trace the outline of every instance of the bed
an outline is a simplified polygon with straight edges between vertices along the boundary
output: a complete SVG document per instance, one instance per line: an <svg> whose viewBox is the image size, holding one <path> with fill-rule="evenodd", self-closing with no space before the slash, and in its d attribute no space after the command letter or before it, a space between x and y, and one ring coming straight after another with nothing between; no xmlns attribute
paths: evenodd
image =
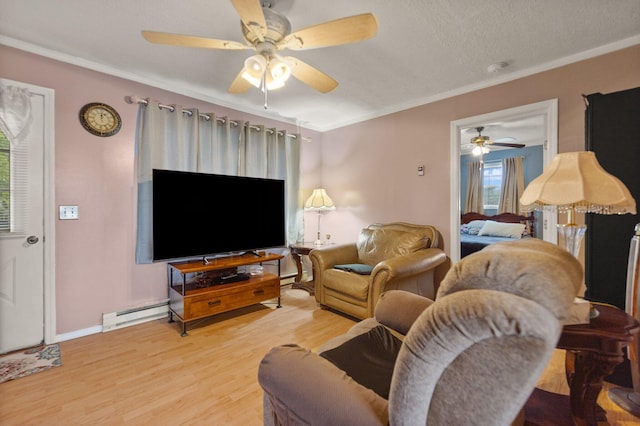
<svg viewBox="0 0 640 426"><path fill-rule="evenodd" d="M461 258L478 251L487 246L499 242L522 238L530 238L535 235L534 228L534 216L532 212L529 216L518 215L511 213L503 213L491 216L487 216L479 213L472 212L461 214L461 221L460 239L461 249Z"/></svg>

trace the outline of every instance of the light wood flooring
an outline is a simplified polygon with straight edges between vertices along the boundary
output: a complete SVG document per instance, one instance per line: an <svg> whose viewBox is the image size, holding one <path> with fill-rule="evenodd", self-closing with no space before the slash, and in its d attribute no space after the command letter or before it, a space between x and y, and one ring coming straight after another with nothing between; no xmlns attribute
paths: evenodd
<svg viewBox="0 0 640 426"><path fill-rule="evenodd" d="M258 365L266 352L273 346L289 343L295 343L314 350L330 338L343 333L354 324L352 320L316 306L315 299L304 291L282 287L282 308L276 309L274 304L263 304L220 315L189 326L187 337L181 337L179 323L170 324L164 319L105 333L97 334L60 343L63 365L41 373L0 384L0 424L4 426L15 425L218 425L262 425L262 392L257 380ZM558 350L539 383L540 387L550 391L568 394L563 368L564 352ZM622 426L638 425L640 420L622 410L607 398L608 384L597 401L607 412L610 424Z"/></svg>

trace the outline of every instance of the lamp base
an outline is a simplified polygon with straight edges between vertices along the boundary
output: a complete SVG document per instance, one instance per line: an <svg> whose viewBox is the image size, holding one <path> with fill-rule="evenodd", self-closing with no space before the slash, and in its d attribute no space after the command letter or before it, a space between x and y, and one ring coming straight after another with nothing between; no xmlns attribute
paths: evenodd
<svg viewBox="0 0 640 426"><path fill-rule="evenodd" d="M572 223L568 224L557 224L557 230L560 242L563 248L572 254L577 259L579 259L580 253L581 243L587 229L587 225L578 225ZM599 316L598 310L591 303L589 314L589 320Z"/></svg>

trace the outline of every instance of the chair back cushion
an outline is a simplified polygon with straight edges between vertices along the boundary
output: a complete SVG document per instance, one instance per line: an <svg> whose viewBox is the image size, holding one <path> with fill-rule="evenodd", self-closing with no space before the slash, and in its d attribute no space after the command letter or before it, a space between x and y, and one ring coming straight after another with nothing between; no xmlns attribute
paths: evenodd
<svg viewBox="0 0 640 426"><path fill-rule="evenodd" d="M426 247L437 248L444 249L444 244L442 236L436 227L429 225L422 225L403 222L391 222L389 223L375 223L368 226L367 229L383 229L396 230L420 234L426 241Z"/></svg>
<svg viewBox="0 0 640 426"><path fill-rule="evenodd" d="M429 225L417 225L401 222L392 222L394 223L382 224L378 223L370 225L362 230L359 235L357 242L357 249L360 262L366 264L374 266L378 263L383 260L417 251L426 248L433 247L437 247L441 240L439 232L433 227Z"/></svg>
<svg viewBox="0 0 640 426"><path fill-rule="evenodd" d="M403 231L387 229L371 229L365 228L360 232L357 242L357 247L359 262L370 265L375 265L383 260L413 252L425 248L427 243L421 235Z"/></svg>
<svg viewBox="0 0 640 426"><path fill-rule="evenodd" d="M551 243L530 239L496 244L464 258L450 269L442 283L435 302L420 315L407 334L395 365L389 397L390 423L408 425L464 424L468 425L511 424L533 390L553 353L562 329L562 320L567 314L582 279L581 264L570 254Z"/></svg>
<svg viewBox="0 0 640 426"><path fill-rule="evenodd" d="M508 293L488 290L470 290L456 293L436 301L416 321L405 338L397 359L393 374L389 398L390 424L415 425L510 425L526 401L551 357L561 330L561 325L548 311L534 302Z"/></svg>
<svg viewBox="0 0 640 426"><path fill-rule="evenodd" d="M582 265L573 255L557 245L537 239L521 239L493 244L478 252L464 258L450 269L441 283L437 295L437 299L456 292L472 289L489 289L511 293L533 300L545 307L560 321L564 321L569 313L569 307L582 285L583 271Z"/></svg>

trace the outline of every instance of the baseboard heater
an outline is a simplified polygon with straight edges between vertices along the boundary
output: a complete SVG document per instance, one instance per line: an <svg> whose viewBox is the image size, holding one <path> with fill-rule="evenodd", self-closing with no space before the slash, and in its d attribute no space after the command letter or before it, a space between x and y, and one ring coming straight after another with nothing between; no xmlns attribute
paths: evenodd
<svg viewBox="0 0 640 426"><path fill-rule="evenodd" d="M163 318L168 316L168 298L167 300L151 305L150 305L127 309L122 311L103 314L103 322L102 331L106 332L158 319Z"/></svg>

